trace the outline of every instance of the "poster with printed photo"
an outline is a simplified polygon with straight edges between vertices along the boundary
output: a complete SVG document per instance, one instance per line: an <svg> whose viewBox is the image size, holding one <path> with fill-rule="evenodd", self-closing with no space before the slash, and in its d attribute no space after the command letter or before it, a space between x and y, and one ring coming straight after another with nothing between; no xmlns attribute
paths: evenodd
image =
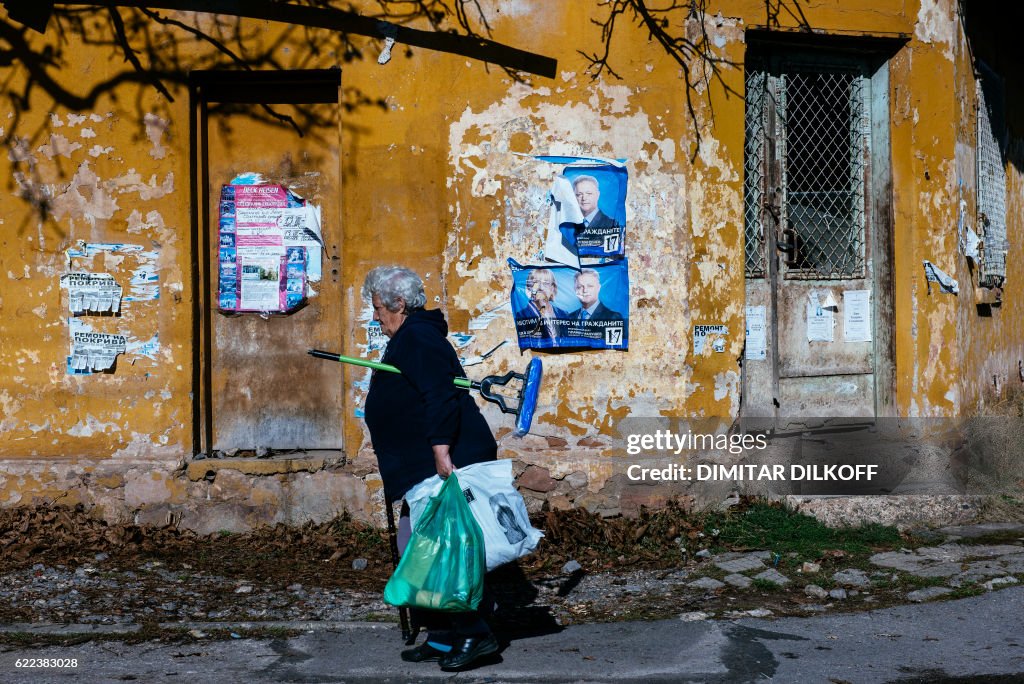
<svg viewBox="0 0 1024 684"><path fill-rule="evenodd" d="M302 306L309 293L308 282L320 280L321 274L320 210L281 185L268 184L248 185L223 185L219 207L219 308L223 311L238 312L289 313Z"/></svg>
<svg viewBox="0 0 1024 684"><path fill-rule="evenodd" d="M511 304L520 349L562 349L571 348L628 349L629 290L627 259L576 269L560 266L523 266L510 259L513 281Z"/></svg>
<svg viewBox="0 0 1024 684"><path fill-rule="evenodd" d="M628 180L628 173L624 165L602 164L588 164L584 162L567 166L562 173L570 182L583 220L576 226L576 246L580 257L594 257L617 258L625 254L626 199Z"/></svg>

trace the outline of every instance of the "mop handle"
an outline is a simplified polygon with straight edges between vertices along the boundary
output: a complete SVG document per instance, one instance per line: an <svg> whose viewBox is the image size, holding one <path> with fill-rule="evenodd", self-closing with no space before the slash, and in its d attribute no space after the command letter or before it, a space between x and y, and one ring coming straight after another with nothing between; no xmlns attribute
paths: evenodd
<svg viewBox="0 0 1024 684"><path fill-rule="evenodd" d="M309 349L308 353L312 356L319 358L336 361L383 371L401 374L401 370L392 365L374 361L342 355L315 349ZM473 389L472 381L466 378L454 378L453 381L456 386L469 389Z"/></svg>

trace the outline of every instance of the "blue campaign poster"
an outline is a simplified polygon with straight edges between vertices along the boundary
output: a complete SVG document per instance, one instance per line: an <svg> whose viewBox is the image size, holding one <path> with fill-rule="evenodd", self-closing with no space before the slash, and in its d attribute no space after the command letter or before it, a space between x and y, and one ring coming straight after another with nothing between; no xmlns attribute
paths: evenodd
<svg viewBox="0 0 1024 684"><path fill-rule="evenodd" d="M576 227L576 245L580 257L600 257L615 258L623 256L625 252L626 199L628 180L628 173L625 167L608 164L592 165L576 164L565 167L562 174L570 181L584 221Z"/></svg>
<svg viewBox="0 0 1024 684"><path fill-rule="evenodd" d="M523 266L509 258L513 279L511 303L520 349L562 349L571 348L628 349L629 292L628 260L624 259L586 267L579 270L563 266Z"/></svg>

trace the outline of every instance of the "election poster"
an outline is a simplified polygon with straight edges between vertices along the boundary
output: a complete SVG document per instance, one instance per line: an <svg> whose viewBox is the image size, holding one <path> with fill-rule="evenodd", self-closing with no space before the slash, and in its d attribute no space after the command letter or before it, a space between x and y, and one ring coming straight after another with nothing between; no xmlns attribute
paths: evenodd
<svg viewBox="0 0 1024 684"><path fill-rule="evenodd" d="M319 281L322 271L319 209L279 184L229 184L222 186L219 216L219 255L218 304L221 311L232 312L288 313L301 306L309 293L308 283Z"/></svg>
<svg viewBox="0 0 1024 684"><path fill-rule="evenodd" d="M520 349L550 349L589 348L626 350L628 346L629 294L628 261L624 259L577 269L561 266L523 266L509 258L513 279L511 305Z"/></svg>
<svg viewBox="0 0 1024 684"><path fill-rule="evenodd" d="M626 200L628 181L628 173L624 160L589 157L536 155L532 157L546 162L565 165L561 174L555 177L548 195L551 207L543 258L576 268L580 268L580 258L594 258L617 259L625 256Z"/></svg>
<svg viewBox="0 0 1024 684"><path fill-rule="evenodd" d="M625 255L626 198L628 181L628 174L624 165L580 163L565 167L563 174L571 184L582 218L576 229L576 246L580 257L594 257L617 258Z"/></svg>

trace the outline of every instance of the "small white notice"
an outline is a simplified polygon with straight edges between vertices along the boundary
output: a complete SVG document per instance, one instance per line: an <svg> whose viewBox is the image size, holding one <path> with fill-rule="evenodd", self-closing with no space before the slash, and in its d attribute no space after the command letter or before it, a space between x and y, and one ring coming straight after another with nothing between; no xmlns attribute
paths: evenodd
<svg viewBox="0 0 1024 684"><path fill-rule="evenodd" d="M807 338L809 342L819 341L830 342L834 341L834 332L835 318L833 310L810 301L807 305L806 321L807 325Z"/></svg>
<svg viewBox="0 0 1024 684"><path fill-rule="evenodd" d="M725 352L725 338L728 334L728 327L724 325L695 325L693 329L694 353L695 357L701 355L704 349L706 343L710 338L712 350L719 353Z"/></svg>
<svg viewBox="0 0 1024 684"><path fill-rule="evenodd" d="M870 305L870 290L851 290L843 292L844 306L844 337L847 342L868 342L872 340L872 319Z"/></svg>
<svg viewBox="0 0 1024 684"><path fill-rule="evenodd" d="M767 343L766 334L766 306L749 306L745 308L746 328L746 339L745 358L751 360L766 360Z"/></svg>

